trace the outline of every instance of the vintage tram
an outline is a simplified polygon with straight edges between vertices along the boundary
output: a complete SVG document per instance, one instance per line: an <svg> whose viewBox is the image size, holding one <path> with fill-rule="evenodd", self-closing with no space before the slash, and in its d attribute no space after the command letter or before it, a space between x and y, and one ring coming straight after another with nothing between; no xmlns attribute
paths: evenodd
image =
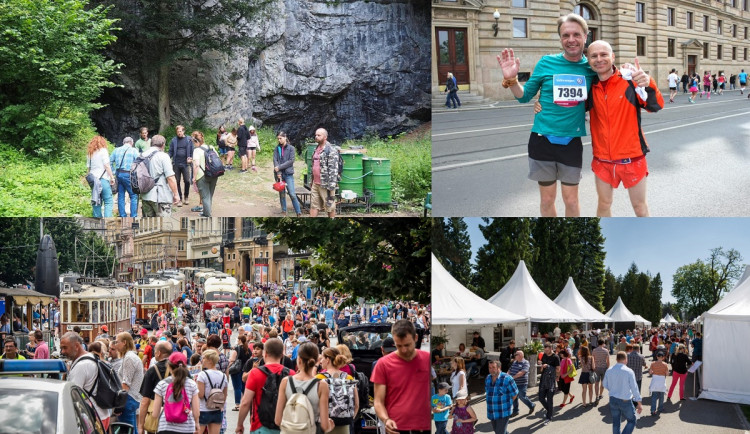
<svg viewBox="0 0 750 434"><path fill-rule="evenodd" d="M182 293L180 281L159 275L151 277L147 276L138 280L134 286L134 301L136 309L136 321L146 328L151 329L152 325L151 320L155 313L163 309L168 310L172 310L172 303L179 298Z"/></svg>
<svg viewBox="0 0 750 434"><path fill-rule="evenodd" d="M80 335L91 343L99 333L101 326L106 325L110 336L115 336L117 333L130 330L130 314L131 300L130 293L127 289L117 286L117 282L109 279L80 277L74 281L68 280L63 281L60 295L61 327L63 332L73 331L76 326L80 327Z"/></svg>
<svg viewBox="0 0 750 434"><path fill-rule="evenodd" d="M237 281L235 278L224 273L215 272L212 276L206 278L204 285L204 297L203 312L214 310L221 311L226 307L232 308L237 304L239 289Z"/></svg>

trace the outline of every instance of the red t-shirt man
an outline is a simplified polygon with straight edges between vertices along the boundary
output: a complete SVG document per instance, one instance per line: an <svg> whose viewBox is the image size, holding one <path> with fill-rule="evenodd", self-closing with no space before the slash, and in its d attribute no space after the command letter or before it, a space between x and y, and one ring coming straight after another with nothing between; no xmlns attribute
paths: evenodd
<svg viewBox="0 0 750 434"><path fill-rule="evenodd" d="M373 383L386 385L385 405L389 418L395 421L399 431L415 430L420 431L429 431L431 427L430 386L430 353L420 350L415 350L417 354L412 360L407 361L398 356L398 352L391 353L378 360L371 377Z"/></svg>
<svg viewBox="0 0 750 434"><path fill-rule="evenodd" d="M258 407L261 401L263 388L267 378L266 374L260 369L252 369L249 373L246 384L246 388L255 392L252 409L252 417L250 431L254 431L260 429L262 426L258 416ZM281 372L284 366L276 362L264 365L273 373L276 374ZM290 369L289 375L295 375L296 371Z"/></svg>

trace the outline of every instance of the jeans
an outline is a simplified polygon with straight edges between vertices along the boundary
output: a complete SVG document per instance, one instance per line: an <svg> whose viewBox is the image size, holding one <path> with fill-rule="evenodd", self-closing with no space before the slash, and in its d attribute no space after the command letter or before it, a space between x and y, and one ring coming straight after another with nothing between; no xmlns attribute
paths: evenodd
<svg viewBox="0 0 750 434"><path fill-rule="evenodd" d="M178 193L181 200L187 200L189 196L191 181L190 170L190 166L179 167L174 165L173 167L175 174L175 179L177 186ZM181 178L183 179L184 189L184 197L180 182Z"/></svg>
<svg viewBox="0 0 750 434"><path fill-rule="evenodd" d="M513 413L519 413L519 401L523 402L529 409L533 409L535 406L527 396L526 394L528 386L528 384L521 385L517 385L518 390L518 394L517 399L513 401Z"/></svg>
<svg viewBox="0 0 750 434"><path fill-rule="evenodd" d="M610 402L609 404L611 413L613 420L613 434L620 434L621 417L625 417L627 424L621 434L628 434L632 433L636 424L635 409L631 400L624 400L610 397Z"/></svg>
<svg viewBox="0 0 750 434"><path fill-rule="evenodd" d="M498 419L490 420L493 430L495 434L507 434L507 428L509 423L510 417L502 417Z"/></svg>
<svg viewBox="0 0 750 434"><path fill-rule="evenodd" d="M465 370L468 376L472 376L475 372L478 373L478 367L476 362L467 362L465 365Z"/></svg>
<svg viewBox="0 0 750 434"><path fill-rule="evenodd" d="M97 218L108 217L113 217L113 204L114 204L110 181L103 179L100 180L102 186L101 201L101 205L93 205L93 217ZM102 212L102 205L104 208L103 215Z"/></svg>
<svg viewBox="0 0 750 434"><path fill-rule="evenodd" d="M202 201L203 207L203 212L201 213L201 217L211 217L211 210L212 200L218 179L219 178L213 178L206 176L202 176L197 182L199 193Z"/></svg>
<svg viewBox="0 0 750 434"><path fill-rule="evenodd" d="M438 434L447 434L446 428L447 426L447 421L434 421L435 423L436 429L435 433Z"/></svg>
<svg viewBox="0 0 750 434"><path fill-rule="evenodd" d="M120 172L118 171L116 176L118 180L118 212L120 217L137 217L138 201L138 195L133 192L130 179L130 172ZM127 192L130 198L130 215L128 215L125 205L125 192Z"/></svg>
<svg viewBox="0 0 750 434"><path fill-rule="evenodd" d="M553 405L554 389L545 389L539 388L539 401L543 406L546 411L545 419L551 420L553 413L554 406Z"/></svg>
<svg viewBox="0 0 750 434"><path fill-rule="evenodd" d="M449 91L446 100L446 106L450 107L452 101L453 107L453 108L457 108L457 106L461 106L461 103L457 95L457 91Z"/></svg>
<svg viewBox="0 0 750 434"><path fill-rule="evenodd" d="M286 212L287 208L286 198L287 192L291 198L294 209L296 214L301 214L300 205L295 193L294 175L284 175L283 178L286 185L286 191L279 192L280 204L281 204L282 212Z"/></svg>
<svg viewBox="0 0 750 434"><path fill-rule="evenodd" d="M136 413L139 407L139 402L135 400L132 396L128 395L127 401L124 409L122 413L118 418L118 422L123 422L132 425L134 428L134 433L137 434Z"/></svg>
<svg viewBox="0 0 750 434"><path fill-rule="evenodd" d="M651 392L651 413L655 413L656 411L661 412L663 411L664 403L664 398L665 392Z"/></svg>
<svg viewBox="0 0 750 434"><path fill-rule="evenodd" d="M235 405L239 405L245 388L242 382L242 372L230 375L234 391Z"/></svg>

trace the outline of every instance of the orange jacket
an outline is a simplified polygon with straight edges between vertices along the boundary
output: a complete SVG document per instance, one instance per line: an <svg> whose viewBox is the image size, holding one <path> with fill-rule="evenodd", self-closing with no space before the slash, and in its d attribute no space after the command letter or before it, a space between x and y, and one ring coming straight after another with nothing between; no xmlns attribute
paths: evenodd
<svg viewBox="0 0 750 434"><path fill-rule="evenodd" d="M640 111L642 107L650 112L655 112L663 108L664 103L663 98L652 77L649 86L645 88L647 95L645 102L636 92L634 84L622 78L621 72L617 71L607 80L605 87L596 77L593 83L591 94L587 103L587 108L590 112L590 119L593 153L594 157L604 160L613 161L644 156L649 150L641 126L641 118Z"/></svg>

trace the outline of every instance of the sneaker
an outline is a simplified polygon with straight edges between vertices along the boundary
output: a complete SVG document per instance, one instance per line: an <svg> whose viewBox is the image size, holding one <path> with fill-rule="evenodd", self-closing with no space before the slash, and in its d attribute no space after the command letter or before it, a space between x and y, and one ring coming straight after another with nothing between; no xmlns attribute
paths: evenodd
<svg viewBox="0 0 750 434"><path fill-rule="evenodd" d="M188 198L185 198L183 201L183 205L189 205L189 201Z"/></svg>
<svg viewBox="0 0 750 434"><path fill-rule="evenodd" d="M301 213L297 213L296 216L296 217L300 218L298 217L302 217L302 214Z"/></svg>
<svg viewBox="0 0 750 434"><path fill-rule="evenodd" d="M549 425L550 421L550 419L545 419L544 423L542 424L545 426Z"/></svg>
<svg viewBox="0 0 750 434"><path fill-rule="evenodd" d="M202 212L203 208L200 206L196 206L190 209L192 210L190 211L195 212Z"/></svg>
<svg viewBox="0 0 750 434"><path fill-rule="evenodd" d="M515 412L511 413L510 417L514 417L519 415L519 412Z"/></svg>
<svg viewBox="0 0 750 434"><path fill-rule="evenodd" d="M245 169L243 169L238 172L240 173L247 173L247 170Z"/></svg>
<svg viewBox="0 0 750 434"><path fill-rule="evenodd" d="M690 98L690 103L693 104L695 104L695 101L691 99Z"/></svg>
<svg viewBox="0 0 750 434"><path fill-rule="evenodd" d="M178 206L176 207L182 207L183 205L182 201L178 201L176 205Z"/></svg>

